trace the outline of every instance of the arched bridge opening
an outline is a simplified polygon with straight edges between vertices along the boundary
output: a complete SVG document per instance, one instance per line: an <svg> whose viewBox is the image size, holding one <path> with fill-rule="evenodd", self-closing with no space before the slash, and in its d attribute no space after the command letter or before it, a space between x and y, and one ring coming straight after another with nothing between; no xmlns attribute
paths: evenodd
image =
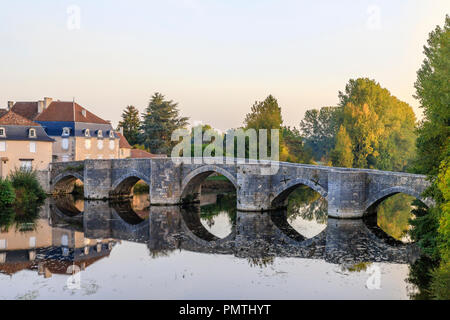
<svg viewBox="0 0 450 320"><path fill-rule="evenodd" d="M364 216L366 224L374 233L378 234L383 238L388 237L392 238L392 241L411 242L409 235L409 231L412 227L410 221L422 210L426 209L429 203L427 199L424 199L417 191L402 187L392 187L381 191L374 195L367 201Z"/></svg>
<svg viewBox="0 0 450 320"><path fill-rule="evenodd" d="M53 195L63 195L72 194L78 198L84 198L84 179L82 175L78 173L73 172L69 172L65 173L59 175L54 178L52 182L52 186L51 190Z"/></svg>
<svg viewBox="0 0 450 320"><path fill-rule="evenodd" d="M301 241L315 237L322 232L326 228L328 212L327 193L326 189L318 184L306 179L295 179L278 187L272 197L271 206L273 210L271 213L271 218L274 224L284 233L290 238L296 241Z"/></svg>

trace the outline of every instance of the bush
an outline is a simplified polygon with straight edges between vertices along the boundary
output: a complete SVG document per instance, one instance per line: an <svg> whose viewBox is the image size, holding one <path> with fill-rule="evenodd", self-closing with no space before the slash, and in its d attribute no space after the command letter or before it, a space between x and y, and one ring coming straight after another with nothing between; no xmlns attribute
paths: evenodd
<svg viewBox="0 0 450 320"><path fill-rule="evenodd" d="M30 195L31 198L35 198L36 201L41 201L45 200L46 196L45 192L41 186L38 181L37 176L35 171L25 171L17 169L11 173L9 178L11 182L13 187L16 191L21 189L26 190L26 193Z"/></svg>
<svg viewBox="0 0 450 320"><path fill-rule="evenodd" d="M10 181L8 180L0 179L0 208L12 205L15 199L15 193L12 185Z"/></svg>

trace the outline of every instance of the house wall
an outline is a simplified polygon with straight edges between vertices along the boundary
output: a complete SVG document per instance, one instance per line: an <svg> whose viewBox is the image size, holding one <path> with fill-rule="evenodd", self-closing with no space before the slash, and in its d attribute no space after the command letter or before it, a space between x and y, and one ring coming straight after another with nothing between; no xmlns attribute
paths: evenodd
<svg viewBox="0 0 450 320"><path fill-rule="evenodd" d="M81 137L75 137L75 161L83 160L88 159L119 159L119 138L112 139L108 138L100 138L93 137L89 138ZM90 148L86 148L86 140L90 141ZM101 149L98 141L102 141L103 146ZM110 141L113 141L113 149L110 148Z"/></svg>
<svg viewBox="0 0 450 320"><path fill-rule="evenodd" d="M28 141L6 140L1 140L6 142L6 151L0 151L0 158L7 158L7 161L1 161L1 167L0 171L2 179L3 178L7 177L14 168L20 168L20 159L28 159L33 160L32 163L33 169L40 170L47 170L50 162L52 162L52 142L46 141ZM30 142L34 142L36 145L36 152L30 152Z"/></svg>

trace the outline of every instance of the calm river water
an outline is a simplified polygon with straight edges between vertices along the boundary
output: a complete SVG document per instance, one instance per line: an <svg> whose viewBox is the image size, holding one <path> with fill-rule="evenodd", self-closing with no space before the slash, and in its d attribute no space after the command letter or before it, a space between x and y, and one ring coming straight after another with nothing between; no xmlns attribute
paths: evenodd
<svg viewBox="0 0 450 320"><path fill-rule="evenodd" d="M404 237L389 220L390 211L376 222L367 220L335 220L326 217L326 202L319 198L306 198L300 194L301 201L291 201L287 210L273 213L252 213L236 212L234 195L202 195L201 205L183 208L175 207L150 206L146 196L135 196L132 201L110 202L74 200L71 196L55 199L48 199L35 220L2 226L0 234L0 299L282 299L409 299L416 289L408 283L409 265L415 258L414 246L387 236L377 225L391 226L387 232L399 239Z"/></svg>

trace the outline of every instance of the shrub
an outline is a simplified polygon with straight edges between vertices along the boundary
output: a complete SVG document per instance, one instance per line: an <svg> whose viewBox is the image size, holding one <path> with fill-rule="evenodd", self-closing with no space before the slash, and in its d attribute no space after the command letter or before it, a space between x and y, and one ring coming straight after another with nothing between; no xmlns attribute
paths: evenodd
<svg viewBox="0 0 450 320"><path fill-rule="evenodd" d="M0 208L12 205L15 199L15 193L12 185L10 181L8 180L0 179Z"/></svg>
<svg viewBox="0 0 450 320"><path fill-rule="evenodd" d="M35 171L26 171L15 169L10 175L10 180L14 189L18 190L22 189L26 190L26 193L30 195L31 198L35 198L38 202L45 200L46 196L45 192L41 186L38 181L37 176Z"/></svg>

